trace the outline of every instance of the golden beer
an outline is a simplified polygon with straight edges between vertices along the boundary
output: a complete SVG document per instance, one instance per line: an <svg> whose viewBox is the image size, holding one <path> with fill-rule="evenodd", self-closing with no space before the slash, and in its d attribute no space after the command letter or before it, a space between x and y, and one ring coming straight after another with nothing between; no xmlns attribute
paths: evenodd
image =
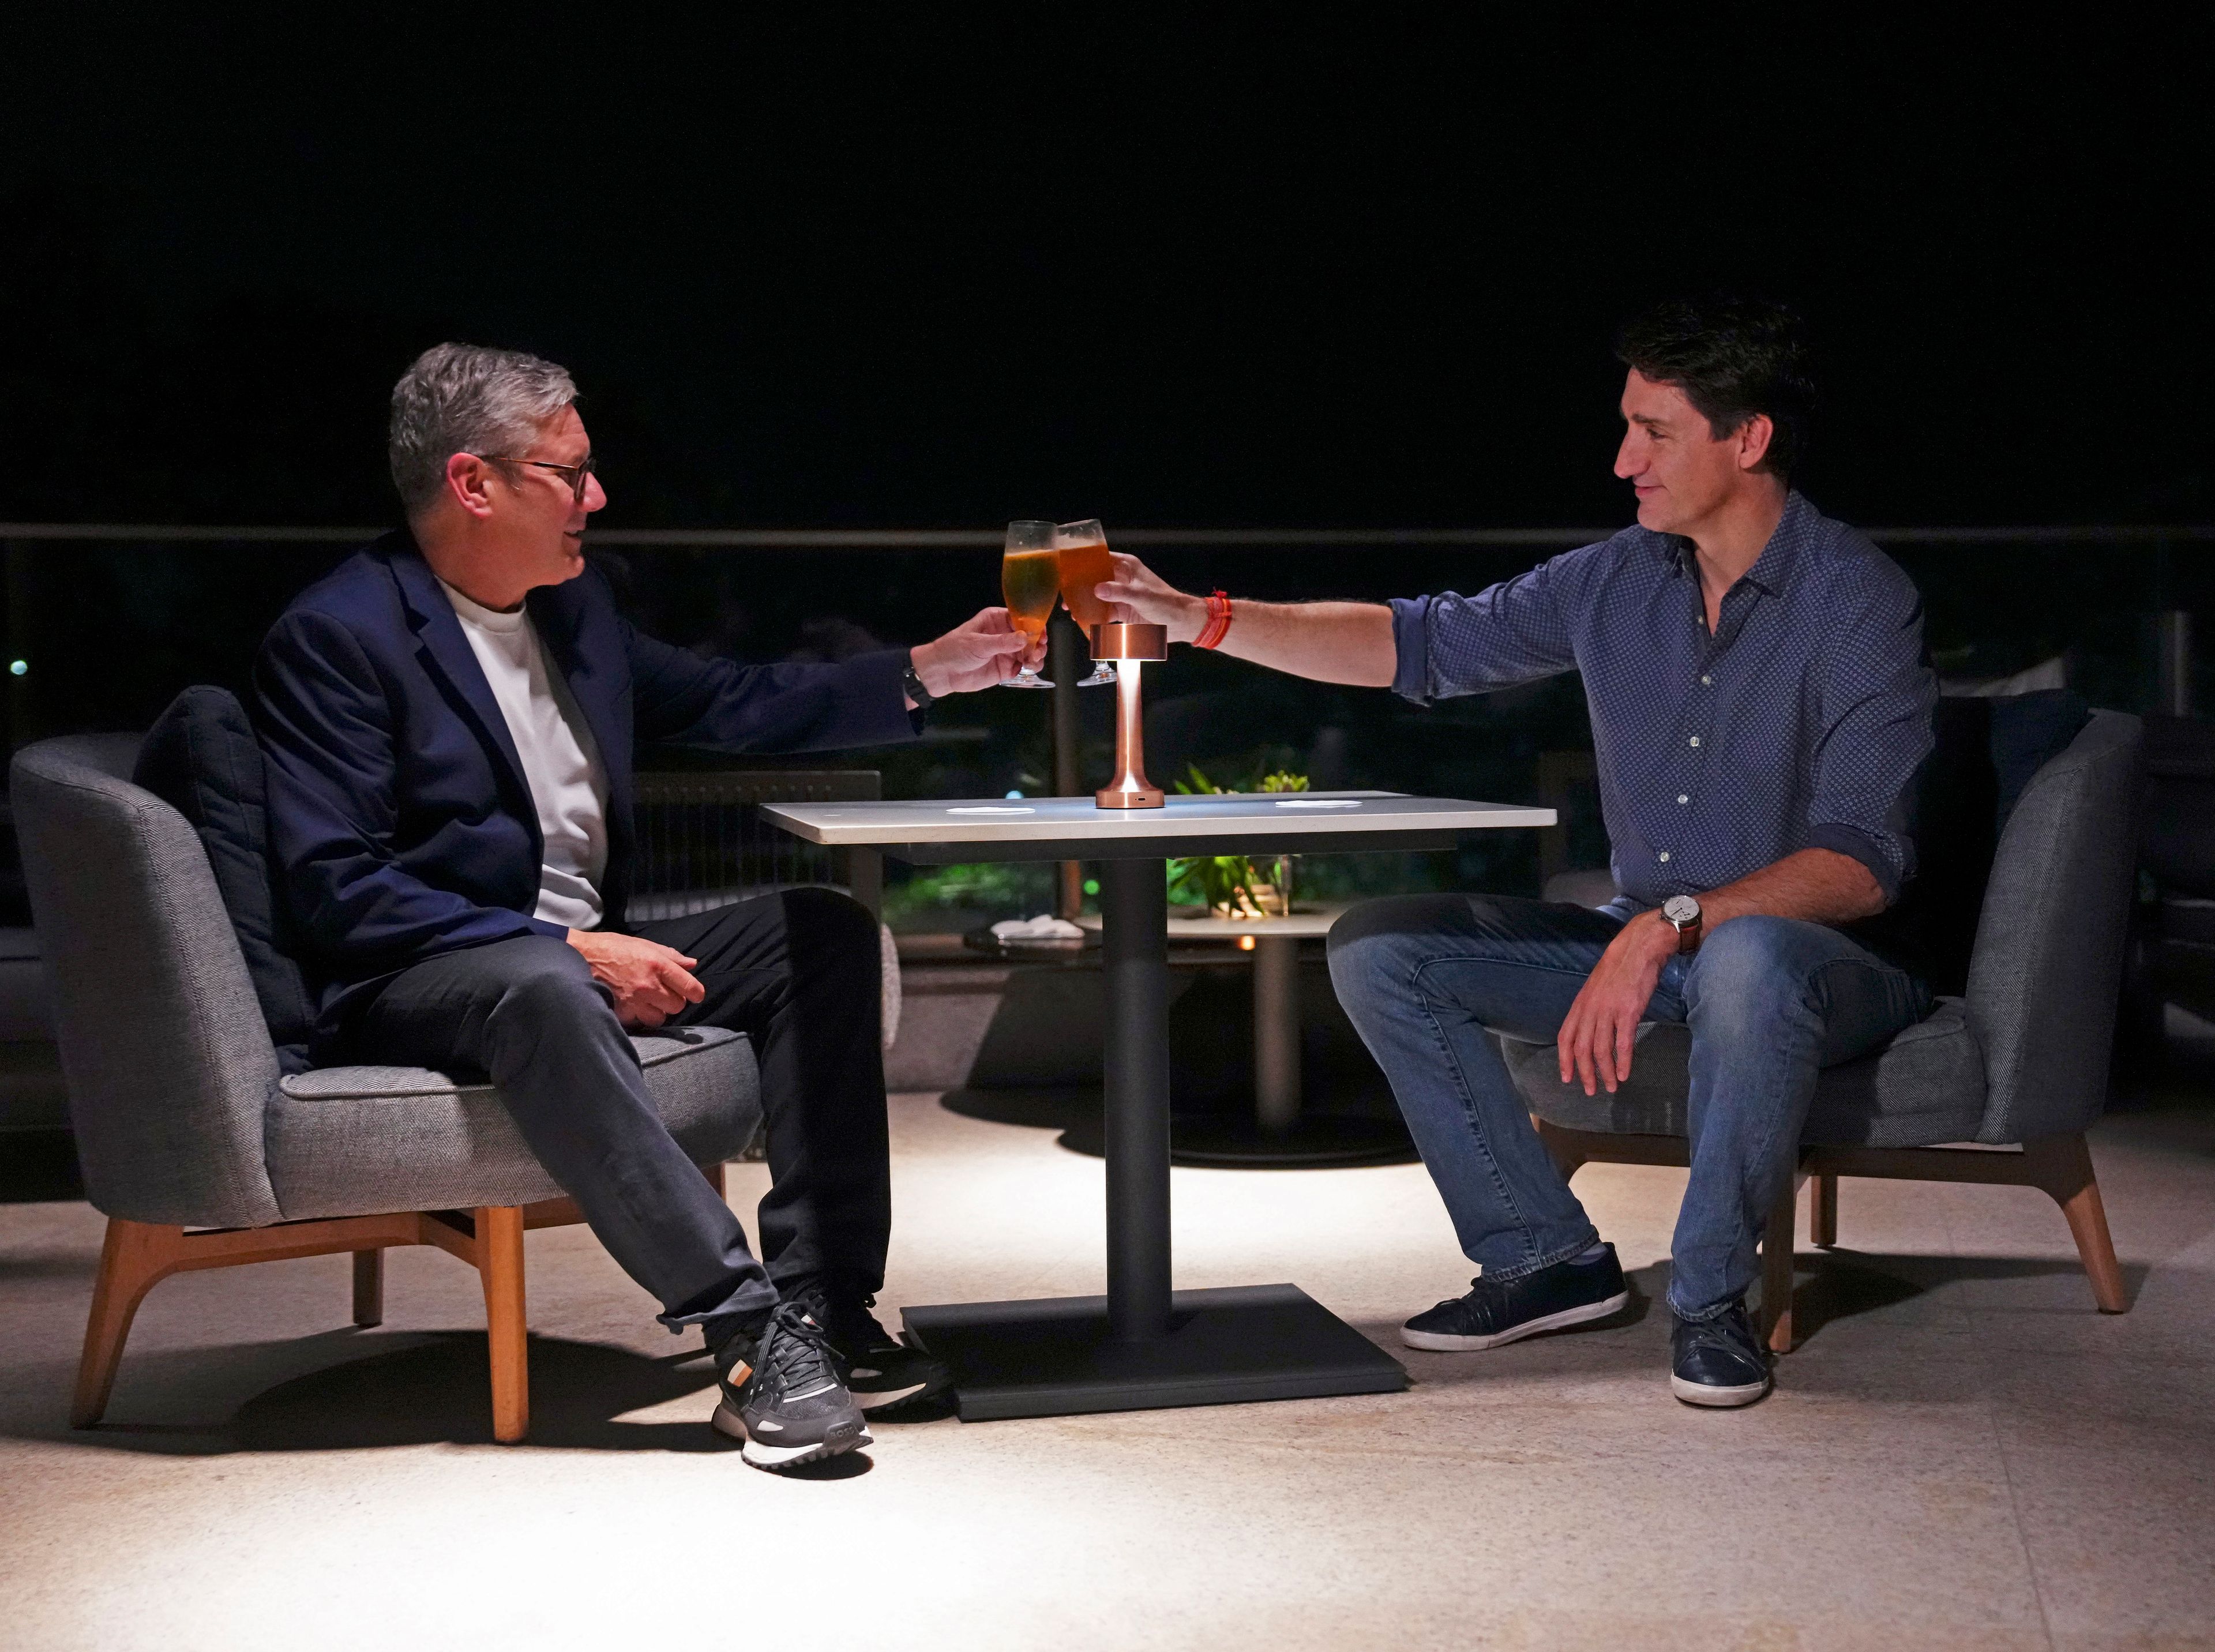
<svg viewBox="0 0 2215 1652"><path fill-rule="evenodd" d="M1114 570L1108 545L1104 541L1060 546L1058 550L1059 592L1081 631L1089 638L1093 627L1113 619L1108 605L1095 596L1095 588L1101 581L1113 580Z"/></svg>
<svg viewBox="0 0 2215 1652"><path fill-rule="evenodd" d="M1007 551L1003 561L1003 593L1013 627L1034 641L1044 634L1060 592L1060 574L1057 551L1046 550Z"/></svg>

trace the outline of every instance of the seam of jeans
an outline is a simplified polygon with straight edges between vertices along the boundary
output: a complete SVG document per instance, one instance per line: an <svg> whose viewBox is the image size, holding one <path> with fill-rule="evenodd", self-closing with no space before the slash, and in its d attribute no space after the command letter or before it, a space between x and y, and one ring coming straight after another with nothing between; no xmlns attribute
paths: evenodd
<svg viewBox="0 0 2215 1652"><path fill-rule="evenodd" d="M1686 1313L1678 1309L1673 1297L1673 1290L1667 1303L1674 1317L1690 1324L1706 1324L1726 1315L1733 1305L1742 1304L1744 1299L1743 1293L1727 1299L1721 1303L1697 1315Z"/></svg>
<svg viewBox="0 0 2215 1652"><path fill-rule="evenodd" d="M1495 1269L1486 1266L1481 1277L1496 1283L1510 1282L1566 1262L1581 1254L1600 1240L1597 1228L1588 1225L1586 1237L1555 1252L1540 1256L1537 1260L1507 1268Z"/></svg>
<svg viewBox="0 0 2215 1652"><path fill-rule="evenodd" d="M1525 1249L1533 1259L1516 1266L1511 1272L1489 1275L1495 1278L1516 1278L1544 1264L1534 1259L1538 1256L1529 1219L1522 1209L1508 1181L1500 1171L1496 1156L1483 1131L1476 1127L1472 1090L1463 1066L1441 1026L1429 996L1424 990L1421 979L1426 971L1435 964L1490 961L1457 957L1427 959L1417 962L1410 968L1408 982L1409 995L1418 1003L1454 1080L1466 1121L1497 1191L1520 1232Z"/></svg>

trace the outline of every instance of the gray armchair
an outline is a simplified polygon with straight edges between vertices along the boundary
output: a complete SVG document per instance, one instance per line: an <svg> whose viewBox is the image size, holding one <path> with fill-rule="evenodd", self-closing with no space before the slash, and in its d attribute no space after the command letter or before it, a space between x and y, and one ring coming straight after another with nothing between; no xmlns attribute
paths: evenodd
<svg viewBox="0 0 2215 1652"><path fill-rule="evenodd" d="M518 1441L528 1430L523 1231L580 1219L521 1140L494 1087L420 1069L353 1066L284 1075L201 838L179 811L130 782L138 740L107 735L45 740L15 757L11 789L31 900L51 978L70 1108L90 1201L109 1219L72 1409L74 1426L90 1427L104 1412L134 1312L150 1287L172 1272L322 1254L353 1253L353 1322L367 1327L382 1320L382 1251L391 1245L433 1244L480 1270L488 1309L494 1438ZM703 1029L635 1040L653 1102L679 1140L719 1188L722 1162L740 1153L759 1118L754 1055L740 1035Z"/></svg>
<svg viewBox="0 0 2215 1652"><path fill-rule="evenodd" d="M2083 1133L2103 1112L2134 871L2143 734L2138 717L2096 711L2065 749L2035 771L2006 820L1991 860L1962 996L1941 998L1930 1016L1870 1055L1825 1071L1813 1100L1796 1177L1769 1219L1764 1242L1763 1311L1773 1349L1789 1350L1797 1188L1812 1177L1811 1237L1819 1246L1836 1244L1837 1180L1840 1176L2022 1185L2041 1189L2062 1207L2101 1311L2121 1313L2128 1305ZM1560 1082L1554 1047L1502 1039L1507 1066L1564 1176L1591 1161L1684 1164L1690 1035L1679 1025L1641 1028L1631 1079L1610 1096Z"/></svg>

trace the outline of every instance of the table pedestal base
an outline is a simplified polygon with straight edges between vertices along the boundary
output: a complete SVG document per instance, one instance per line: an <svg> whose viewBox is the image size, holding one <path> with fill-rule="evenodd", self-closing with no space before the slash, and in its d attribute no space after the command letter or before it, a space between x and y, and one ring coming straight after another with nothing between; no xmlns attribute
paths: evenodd
<svg viewBox="0 0 2215 1652"><path fill-rule="evenodd" d="M1418 1155L1406 1128L1396 1119L1303 1114L1285 1128L1271 1131L1252 1118L1175 1115L1172 1121L1171 1145L1173 1164L1199 1167L1271 1169L1325 1169L1414 1163Z"/></svg>
<svg viewBox="0 0 2215 1652"><path fill-rule="evenodd" d="M904 1324L914 1341L954 1368L958 1413L964 1422L1401 1391L1409 1380L1400 1364L1292 1284L1282 1284L1175 1292L1167 1334L1143 1341L1118 1341L1110 1331L1105 1296L914 1307L905 1311Z"/></svg>

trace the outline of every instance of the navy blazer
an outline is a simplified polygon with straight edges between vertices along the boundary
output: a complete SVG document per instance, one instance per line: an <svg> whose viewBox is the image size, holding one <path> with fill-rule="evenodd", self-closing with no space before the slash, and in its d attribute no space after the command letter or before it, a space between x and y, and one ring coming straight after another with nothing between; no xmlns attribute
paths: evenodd
<svg viewBox="0 0 2215 1652"><path fill-rule="evenodd" d="M319 992L318 1044L335 1037L356 995L400 969L447 952L533 933L563 937L566 928L535 918L544 848L536 811L509 729L449 600L407 531L383 536L298 597L270 629L256 663L257 727L267 760L270 833L279 885ZM618 614L604 580L592 568L574 580L531 591L525 604L553 668L561 672L596 743L608 784L608 861L600 890L609 926L623 922L634 839L632 765L636 745L666 740L746 752L790 752L891 743L916 737L902 687L905 650L874 651L837 664L745 665L700 656L641 635Z"/></svg>

